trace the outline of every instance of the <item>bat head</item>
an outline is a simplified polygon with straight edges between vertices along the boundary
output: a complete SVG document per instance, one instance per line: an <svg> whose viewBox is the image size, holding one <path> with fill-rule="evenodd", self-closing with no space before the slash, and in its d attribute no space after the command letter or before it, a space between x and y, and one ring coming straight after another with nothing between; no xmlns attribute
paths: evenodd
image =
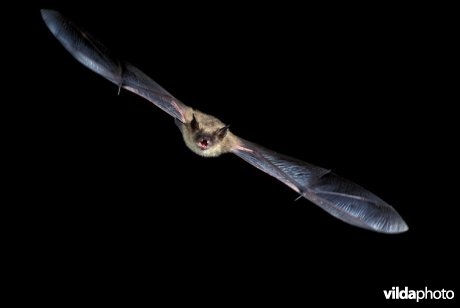
<svg viewBox="0 0 460 308"><path fill-rule="evenodd" d="M222 141L226 135L228 131L229 125L217 128L213 127L215 125L201 125L196 118L194 114L191 122L190 126L194 142L198 148L202 151L210 150L211 149Z"/></svg>

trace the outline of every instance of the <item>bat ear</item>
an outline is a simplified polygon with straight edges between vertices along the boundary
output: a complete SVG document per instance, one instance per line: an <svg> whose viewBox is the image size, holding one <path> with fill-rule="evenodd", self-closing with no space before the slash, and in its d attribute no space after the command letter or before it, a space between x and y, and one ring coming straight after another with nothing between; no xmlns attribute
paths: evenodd
<svg viewBox="0 0 460 308"><path fill-rule="evenodd" d="M199 128L199 124L195 117L194 113L193 116L191 123L191 127L193 131L195 131L199 130L200 126Z"/></svg>
<svg viewBox="0 0 460 308"><path fill-rule="evenodd" d="M221 139L225 137L228 131L230 125L227 125L223 127L218 130L217 130L216 134L219 139Z"/></svg>

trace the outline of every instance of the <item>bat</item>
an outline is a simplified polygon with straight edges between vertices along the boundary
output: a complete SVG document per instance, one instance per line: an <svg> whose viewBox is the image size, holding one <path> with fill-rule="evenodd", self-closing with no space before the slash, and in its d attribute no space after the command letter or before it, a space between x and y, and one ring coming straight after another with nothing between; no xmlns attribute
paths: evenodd
<svg viewBox="0 0 460 308"><path fill-rule="evenodd" d="M216 157L225 153L232 153L285 184L298 194L315 204L333 216L351 225L378 232L393 234L408 231L408 226L394 208L372 193L355 183L339 176L328 170L273 151L234 135L224 123L215 117L192 108L184 104L137 68L127 62L119 60L101 43L57 11L42 9L41 15L46 25L55 37L75 59L85 66L118 86L118 90L125 89L146 99L173 117L181 133L187 147L196 154L206 157Z"/></svg>

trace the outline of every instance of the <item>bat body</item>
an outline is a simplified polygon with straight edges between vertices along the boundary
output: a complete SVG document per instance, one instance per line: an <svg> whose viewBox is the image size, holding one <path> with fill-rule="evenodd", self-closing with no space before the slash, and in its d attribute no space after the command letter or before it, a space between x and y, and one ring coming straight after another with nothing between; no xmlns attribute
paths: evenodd
<svg viewBox="0 0 460 308"><path fill-rule="evenodd" d="M264 148L254 143L245 140L230 132L229 127L213 116L204 113L185 105L138 69L127 62L123 62L113 56L107 48L58 12L50 10L42 10L41 14L48 28L64 47L82 64L117 85L119 89L123 88L142 96L173 117L182 134L185 143L194 153L206 157L215 157L225 153L232 153L282 182L302 196L314 203L335 217L355 226L383 233L399 233L409 230L407 225L394 208L378 197L360 186L327 170Z"/></svg>

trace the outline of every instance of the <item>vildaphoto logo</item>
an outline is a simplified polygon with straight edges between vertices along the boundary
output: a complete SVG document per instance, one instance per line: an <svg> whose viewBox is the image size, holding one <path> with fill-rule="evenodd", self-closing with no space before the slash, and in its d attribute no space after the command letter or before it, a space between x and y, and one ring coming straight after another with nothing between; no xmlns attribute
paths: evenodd
<svg viewBox="0 0 460 308"><path fill-rule="evenodd" d="M424 290L411 290L406 286L402 288L398 287L393 287L389 290L383 290L384 295L386 299L409 299L416 300L417 303L421 300L449 300L453 299L455 295L453 290L447 290L443 289L439 290L430 290L426 286Z"/></svg>

